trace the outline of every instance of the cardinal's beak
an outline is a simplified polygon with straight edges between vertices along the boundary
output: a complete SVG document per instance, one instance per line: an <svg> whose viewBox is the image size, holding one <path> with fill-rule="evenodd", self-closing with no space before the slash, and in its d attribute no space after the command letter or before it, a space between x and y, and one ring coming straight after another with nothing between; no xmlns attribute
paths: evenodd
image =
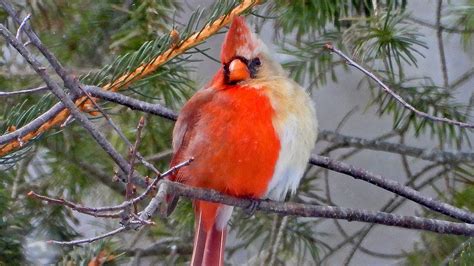
<svg viewBox="0 0 474 266"><path fill-rule="evenodd" d="M228 79L229 83L234 83L245 80L251 78L251 73L247 64L240 59L236 58L232 60L228 66Z"/></svg>

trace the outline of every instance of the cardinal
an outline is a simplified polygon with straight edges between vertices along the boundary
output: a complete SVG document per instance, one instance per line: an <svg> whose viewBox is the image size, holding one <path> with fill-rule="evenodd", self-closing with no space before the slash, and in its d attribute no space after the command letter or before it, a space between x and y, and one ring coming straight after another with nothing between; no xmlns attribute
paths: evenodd
<svg viewBox="0 0 474 266"><path fill-rule="evenodd" d="M171 167L192 157L194 161L188 166L180 169L172 175L170 179L190 186L215 190L236 197L247 198L283 200L288 191L295 191L302 177L317 135L317 120L312 102L305 90L287 76L281 65L274 60L264 43L250 29L243 17L235 17L226 35L221 52L221 66L209 84L197 92L183 107L173 130L173 153ZM234 207L194 199L195 225L195 236L191 265L224 265L224 250L228 223Z"/></svg>

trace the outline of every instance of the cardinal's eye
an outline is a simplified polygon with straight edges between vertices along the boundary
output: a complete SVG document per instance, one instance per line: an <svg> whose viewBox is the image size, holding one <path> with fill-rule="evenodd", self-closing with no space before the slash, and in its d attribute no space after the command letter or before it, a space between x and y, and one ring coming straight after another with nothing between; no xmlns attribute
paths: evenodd
<svg viewBox="0 0 474 266"><path fill-rule="evenodd" d="M250 71L252 79L253 78L255 78L257 73L258 68L261 66L261 62L259 58L257 57L256 57L249 62L248 67Z"/></svg>
<svg viewBox="0 0 474 266"><path fill-rule="evenodd" d="M260 66L261 64L261 62L259 58L257 58L259 57L255 58L251 61L251 65L252 64L256 66Z"/></svg>

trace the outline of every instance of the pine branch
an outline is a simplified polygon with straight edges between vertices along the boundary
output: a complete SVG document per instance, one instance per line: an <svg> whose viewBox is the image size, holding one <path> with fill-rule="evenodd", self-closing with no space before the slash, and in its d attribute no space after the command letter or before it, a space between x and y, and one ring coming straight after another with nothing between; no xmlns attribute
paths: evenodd
<svg viewBox="0 0 474 266"><path fill-rule="evenodd" d="M56 97L69 109L72 115L91 135L102 148L117 164L124 173L128 173L129 166L127 162L115 149L111 144L88 118L76 106L72 100L47 73L45 68L26 48L3 24L0 24L0 34L19 52L35 71L43 80ZM135 183L140 185L144 182L142 176L141 178L138 174L132 178ZM38 47L43 46L38 39L31 39L31 42ZM74 86L80 86L74 81L72 80L68 82L69 87L72 91ZM59 64L60 70L58 71L65 71Z"/></svg>
<svg viewBox="0 0 474 266"><path fill-rule="evenodd" d="M224 15L207 24L199 31L189 35L187 38L171 45L171 47L159 54L153 59L122 75L101 87L105 90L112 91L116 91L124 88L128 88L131 83L144 78L154 73L162 65L200 43L216 33L223 27L231 21L233 17L238 15L244 12L258 3L256 0L245 0ZM17 137L9 140L8 144L0 147L0 157L5 155L21 146L20 143L26 143L35 137L54 127L63 123L69 116L69 110L63 109L53 118L45 122L38 128L33 131L22 130L23 134L16 134ZM19 24L23 21L17 16L12 6L8 1L0 0L0 3L10 16ZM86 101L85 96L75 101L76 106L80 107L82 111L87 111L87 107L91 105ZM29 25L25 22L25 30L28 34ZM67 76L65 71L60 77ZM190 29L186 29L188 32Z"/></svg>
<svg viewBox="0 0 474 266"><path fill-rule="evenodd" d="M348 64L354 67L362 72L377 83L382 89L396 100L406 108L414 113L419 116L433 121L445 123L457 126L464 128L474 128L474 124L470 123L463 122L457 121L443 117L433 116L425 112L419 110L414 107L408 103L399 95L392 90L377 77L375 75L358 64L349 57L329 43L324 46L328 50L335 53L347 61Z"/></svg>
<svg viewBox="0 0 474 266"><path fill-rule="evenodd" d="M47 85L50 89L71 112L72 115L78 120L97 142L110 156L119 166L125 174L128 172L127 164L126 160L122 157L97 129L95 125L75 106L73 102L59 86L56 82L54 82L46 72L46 68L35 58L31 54L22 43L20 43L4 25L0 24L0 34L4 36L8 43L10 43L28 62ZM36 40L30 40L34 43Z"/></svg>

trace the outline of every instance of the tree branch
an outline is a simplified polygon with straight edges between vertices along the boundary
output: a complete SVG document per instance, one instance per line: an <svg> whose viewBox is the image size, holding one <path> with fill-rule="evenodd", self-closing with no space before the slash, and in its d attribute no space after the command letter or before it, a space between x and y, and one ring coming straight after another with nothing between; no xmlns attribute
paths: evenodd
<svg viewBox="0 0 474 266"><path fill-rule="evenodd" d="M170 175L177 170L190 164L193 159L189 159L176 165L165 172L153 180L153 182L147 186L146 190L143 193L136 197L125 201L118 205L111 206L95 207L89 207L78 204L61 198L53 198L35 193L34 191L30 191L27 195L47 202L51 204L63 205L64 206L81 213L93 216L97 216L101 214L113 211L120 211L125 209L145 199L157 185L158 181Z"/></svg>
<svg viewBox="0 0 474 266"><path fill-rule="evenodd" d="M387 190L404 197L422 205L432 210L449 216L471 224L474 224L474 214L470 212L426 196L415 190L390 179L385 178L382 175L374 174L364 169L355 167L348 164L331 159L328 157L313 155L310 159L310 163L316 165L341 173L354 177L356 179L362 180Z"/></svg>
<svg viewBox="0 0 474 266"><path fill-rule="evenodd" d="M237 198L216 192L216 191L190 187L186 186L182 184L161 179L160 184L167 184L167 192L180 196L224 204L242 208L246 208L251 205L253 201L257 201L257 210L275 213L286 216L313 217L328 218L373 223L406 228L424 230L446 234L454 234L470 236L474 236L474 225L462 223L457 223L411 216L404 216L383 212L362 210L350 208L345 208L329 206L322 206L288 202L287 203L268 200L249 199Z"/></svg>
<svg viewBox="0 0 474 266"><path fill-rule="evenodd" d="M330 51L335 53L346 60L349 65L354 67L362 72L377 83L382 89L396 100L406 108L413 112L417 115L424 118L437 122L441 122L466 128L474 128L474 124L463 122L457 121L443 117L433 116L425 112L420 111L408 103L399 95L392 90L385 84L375 75L358 64L342 52L329 43L327 43L324 47Z"/></svg>
<svg viewBox="0 0 474 266"><path fill-rule="evenodd" d="M392 143L384 141L370 140L362 138L344 135L342 134L326 130L319 131L318 139L328 141L337 145L381 151L396 153L435 162L444 163L474 162L474 152L450 152L437 149L425 149L409 146L402 144Z"/></svg>
<svg viewBox="0 0 474 266"><path fill-rule="evenodd" d="M470 224L453 222L410 216L405 216L383 212L331 206L325 206L288 202L279 202L268 200L238 198L223 194L213 190L191 187L178 183L163 179L158 182L159 191L138 218L129 223L136 227L120 227L108 233L97 237L71 241L47 241L50 243L65 245L75 245L92 242L118 233L130 228L137 229L145 224L140 220L146 217L146 220L151 218L160 204L166 204L165 195L172 194L188 198L208 201L243 208L247 208L251 205L256 205L256 210L272 213L276 213L283 216L289 216L327 218L372 223L411 229L423 230L443 234L448 234L470 236L474 236L474 225Z"/></svg>
<svg viewBox="0 0 474 266"><path fill-rule="evenodd" d="M87 243L91 243L105 238L110 237L119 233L126 230L126 227L122 226L114 230L98 236L89 238L72 241L64 241L48 240L47 242L48 244L67 245L77 245Z"/></svg>
<svg viewBox="0 0 474 266"><path fill-rule="evenodd" d="M138 100L115 92L105 91L98 87L90 86L85 86L84 90L94 96L108 101L117 103L128 107L133 110L137 110L155 115L160 116L173 121L176 121L178 114L171 110L158 104L153 104Z"/></svg>
<svg viewBox="0 0 474 266"><path fill-rule="evenodd" d="M15 96L23 94L37 93L40 92L48 91L50 89L46 86L41 86L35 88L27 89L16 91L0 92L0 97L6 97ZM2 136L0 136L0 137L4 137ZM0 143L1 145L1 141Z"/></svg>

